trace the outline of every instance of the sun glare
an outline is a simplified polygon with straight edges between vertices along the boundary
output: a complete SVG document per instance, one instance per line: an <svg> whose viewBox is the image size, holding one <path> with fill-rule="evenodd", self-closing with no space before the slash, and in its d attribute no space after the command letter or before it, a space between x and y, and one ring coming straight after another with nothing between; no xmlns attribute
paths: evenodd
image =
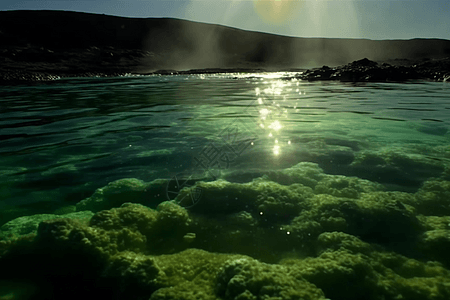
<svg viewBox="0 0 450 300"><path fill-rule="evenodd" d="M270 124L268 128L272 129L276 131L280 130L282 127L279 121L277 120L275 121L274 122Z"/></svg>
<svg viewBox="0 0 450 300"><path fill-rule="evenodd" d="M292 13L298 6L302 1L286 0L253 0L253 3L255 11L264 21L270 24L279 25L288 21L292 17Z"/></svg>

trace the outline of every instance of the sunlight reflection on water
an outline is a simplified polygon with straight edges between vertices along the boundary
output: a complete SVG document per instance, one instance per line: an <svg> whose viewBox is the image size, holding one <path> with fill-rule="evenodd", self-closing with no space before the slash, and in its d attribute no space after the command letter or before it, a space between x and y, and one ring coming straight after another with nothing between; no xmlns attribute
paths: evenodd
<svg viewBox="0 0 450 300"><path fill-rule="evenodd" d="M405 151L442 160L441 148L449 144L449 88L441 83L368 83L358 84L331 82L306 82L291 79L294 73L264 73L167 76L147 76L118 78L66 79L44 85L0 88L0 138L0 201L12 203L33 203L56 198L71 203L92 194L93 190L115 180L127 177L149 181L160 178L169 178L179 172L196 169L195 159L199 157L205 147L233 137L237 130L243 133L240 141L249 147L235 155L221 161L227 172L249 170L261 171L286 168L303 161L315 162L328 171L339 173L346 167L338 164L341 157L347 163L363 149L370 151ZM330 159L328 153L337 154L337 158Z"/></svg>

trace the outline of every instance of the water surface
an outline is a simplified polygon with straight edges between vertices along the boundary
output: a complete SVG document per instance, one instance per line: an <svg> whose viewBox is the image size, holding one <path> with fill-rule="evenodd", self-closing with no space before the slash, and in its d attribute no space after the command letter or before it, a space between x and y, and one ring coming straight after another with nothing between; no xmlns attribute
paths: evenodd
<svg viewBox="0 0 450 300"><path fill-rule="evenodd" d="M416 191L426 179L435 177L448 180L450 160L450 85L446 83L418 82L402 83L365 83L307 82L292 79L293 73L268 73L264 74L236 74L67 79L29 86L0 86L0 194L0 225L15 217L36 213L52 213L61 208L72 205L90 196L98 188L121 178L136 178L147 182L161 178L171 179L180 174L211 180L222 178L237 182L247 182L270 171L288 168L302 162L316 162L326 173L360 177L384 184L387 190Z"/></svg>

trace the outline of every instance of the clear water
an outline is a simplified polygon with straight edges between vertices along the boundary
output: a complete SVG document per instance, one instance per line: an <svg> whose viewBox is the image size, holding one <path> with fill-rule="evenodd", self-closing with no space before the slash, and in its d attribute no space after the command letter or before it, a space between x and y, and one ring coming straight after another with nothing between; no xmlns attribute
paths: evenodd
<svg viewBox="0 0 450 300"><path fill-rule="evenodd" d="M247 182L271 170L284 169L305 161L317 163L327 173L361 177L384 184L388 190L416 191L425 180L433 177L446 178L450 164L450 84L425 82L398 83L364 83L306 82L293 80L290 73L270 73L266 74L238 74L69 79L29 86L0 86L0 211L0 225L17 216L38 213L51 213L62 207L75 204L91 195L98 188L121 178L137 178L147 182L160 178L173 178L179 174L189 174L210 180L225 178L230 181ZM419 164L412 167L395 165L391 171L382 172L380 168L372 170L365 165L355 167L355 161L361 153L394 153Z"/></svg>

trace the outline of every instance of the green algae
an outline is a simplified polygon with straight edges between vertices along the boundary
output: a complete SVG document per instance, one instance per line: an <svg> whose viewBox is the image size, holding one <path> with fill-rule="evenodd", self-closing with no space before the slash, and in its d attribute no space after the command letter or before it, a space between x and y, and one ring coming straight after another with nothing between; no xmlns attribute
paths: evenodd
<svg viewBox="0 0 450 300"><path fill-rule="evenodd" d="M82 220L88 221L94 214L89 211L84 211L82 212L76 212L63 215L49 214L39 214L30 216L26 216L20 217L8 222L0 227L0 240L10 238L17 238L24 235L35 234L40 223L45 220L50 220L60 218L66 218Z"/></svg>
<svg viewBox="0 0 450 300"><path fill-rule="evenodd" d="M126 202L141 203L150 206L155 206L160 202L166 200L165 189L167 184L167 180L160 179L147 183L135 178L126 178L110 182L107 186L97 189L92 196L81 201L76 204L76 210L79 211L89 210L95 212L106 209L117 207Z"/></svg>
<svg viewBox="0 0 450 300"><path fill-rule="evenodd" d="M380 184L371 182L368 180L361 179L356 177L349 177L337 175L328 175L321 180L315 187L315 194L329 194L338 197L355 198L353 199L359 198L361 192L366 192L364 193L383 190L383 186Z"/></svg>
<svg viewBox="0 0 450 300"><path fill-rule="evenodd" d="M224 180L201 182L182 190L174 201L163 201L153 208L143 205L145 196L161 191L162 181L149 193L149 183L128 179L116 182L100 190L77 207L87 206L96 211L88 223L66 218L40 220L36 238L16 243L12 241L0 243L0 266L7 269L21 264L16 254L25 252L29 262L46 252L46 264L51 269L64 262L63 257L96 262L90 268L94 282L101 282L100 287L107 287L120 298L139 299L249 299L372 300L422 299L445 300L450 297L450 262L446 250L450 248L450 218L442 213L448 203L448 181L427 181L417 193L383 191L380 184L357 178L325 174L316 164L304 163L279 172L272 172L247 183L235 183ZM201 189L201 196L196 204L185 209L183 201L197 189ZM77 266L69 263L68 268L78 274ZM74 277L72 284L76 284L80 278ZM55 279L54 285L62 284ZM32 263L24 268L33 268Z"/></svg>
<svg viewBox="0 0 450 300"><path fill-rule="evenodd" d="M290 185L294 183L298 183L310 187L314 189L318 182L322 180L326 175L323 171L317 164L305 162L302 162L289 168L284 169L279 171L275 171L269 172L267 176L269 180L285 185Z"/></svg>
<svg viewBox="0 0 450 300"><path fill-rule="evenodd" d="M323 292L313 284L301 277L296 277L292 275L289 268L281 265L275 265L265 264L253 259L246 258L242 259L237 259L229 261L224 265L218 277L216 290L218 295L226 299L246 299L250 300L263 299L286 299L325 300Z"/></svg>
<svg viewBox="0 0 450 300"><path fill-rule="evenodd" d="M416 187L421 183L434 177L439 177L445 171L445 167L438 160L432 159L422 153L417 155L412 149L410 153L405 153L405 149L397 148L390 146L376 151L367 150L358 152L350 166L354 174L364 177L370 176L369 179L378 180L384 183L408 187Z"/></svg>
<svg viewBox="0 0 450 300"><path fill-rule="evenodd" d="M425 182L419 191L415 195L414 202L410 203L412 205L416 208L418 213L425 215L446 216L450 215L450 181L440 180L432 180Z"/></svg>

